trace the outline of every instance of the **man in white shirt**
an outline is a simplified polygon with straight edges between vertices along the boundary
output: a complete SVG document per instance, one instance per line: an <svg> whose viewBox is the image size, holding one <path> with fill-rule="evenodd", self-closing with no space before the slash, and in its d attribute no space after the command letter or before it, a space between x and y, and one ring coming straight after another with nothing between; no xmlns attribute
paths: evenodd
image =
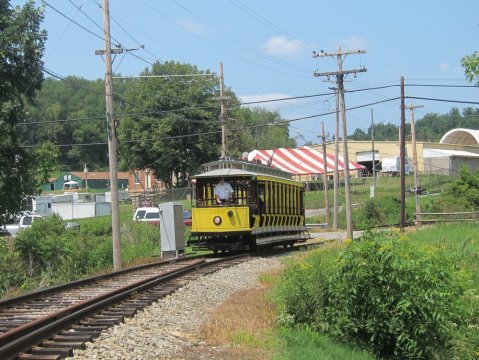
<svg viewBox="0 0 479 360"><path fill-rule="evenodd" d="M221 205L224 203L228 202L231 198L233 193L233 189L229 183L225 182L223 178L221 178L219 183L215 186L214 190L217 204Z"/></svg>

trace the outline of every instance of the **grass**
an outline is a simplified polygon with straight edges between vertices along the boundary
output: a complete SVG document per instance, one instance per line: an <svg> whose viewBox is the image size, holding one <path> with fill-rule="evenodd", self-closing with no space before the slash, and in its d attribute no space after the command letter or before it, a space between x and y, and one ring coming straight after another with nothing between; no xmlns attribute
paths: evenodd
<svg viewBox="0 0 479 360"><path fill-rule="evenodd" d="M278 332L281 343L281 349L274 358L276 360L308 360L312 359L325 360L374 360L375 357L363 350L357 349L348 345L342 344L326 336L316 333L305 327L306 328L288 328L280 329Z"/></svg>
<svg viewBox="0 0 479 360"><path fill-rule="evenodd" d="M277 311L269 295L271 288L277 283L281 269L275 271L263 273L258 276L258 285L252 289L240 291L234 294L215 311L201 330L201 335L207 344L221 350L220 357L235 359L269 359L274 360L301 359L332 359L371 360L376 358L364 350L315 332L306 326L289 328L279 326L276 321ZM472 359L479 349L479 336L474 332L479 314L479 270L479 235L476 224L447 224L424 228L418 231L414 229L406 234L404 239L412 246L432 253L439 252L447 254L457 267L457 278L464 286L464 299L467 305L465 322L471 325L462 328L455 336L454 343L456 354L463 354L457 359L468 358L465 354L470 354Z"/></svg>
<svg viewBox="0 0 479 360"><path fill-rule="evenodd" d="M381 197L392 196L399 198L400 194L400 177L384 176L379 176L376 181L375 198ZM373 180L371 177L363 178L351 178L351 200L353 204L363 203L370 198L370 189L373 184ZM418 183L429 192L439 192L445 189L446 185L452 181L452 177L444 175L420 175ZM305 209L316 209L325 207L325 197L323 191L310 191L305 193ZM414 186L414 175L406 175L405 182L406 190L410 186ZM343 206L345 202L344 195L344 185L342 184L339 190L339 204ZM334 183L330 182L330 189L328 193L331 208L333 204L334 191L332 189Z"/></svg>
<svg viewBox="0 0 479 360"><path fill-rule="evenodd" d="M269 291L278 280L281 269L260 274L258 278L258 284L255 288L239 291L234 294L217 309L201 329L201 336L209 346L222 346L221 358L236 359L270 359L274 360L299 359L331 359L370 360L375 359L367 353L347 345L341 344L325 336L317 334L306 328L296 328L292 329L278 328L276 324L277 311L269 297Z"/></svg>

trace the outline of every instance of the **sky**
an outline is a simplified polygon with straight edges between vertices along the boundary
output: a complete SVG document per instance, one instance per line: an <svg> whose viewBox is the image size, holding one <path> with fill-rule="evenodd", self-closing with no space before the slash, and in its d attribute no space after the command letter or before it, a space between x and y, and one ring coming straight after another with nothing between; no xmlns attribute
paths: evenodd
<svg viewBox="0 0 479 360"><path fill-rule="evenodd" d="M265 0L110 0L111 41L127 49L137 49L115 57L112 69L123 76L137 76L154 62L174 61L196 65L201 70L219 72L219 64L223 63L225 84L244 102L300 97L295 99L244 106L259 106L279 112L282 118L290 120L290 134L300 145L306 142L320 143L322 121L329 138L335 133L335 115L328 113L335 109L335 96L329 88L335 86L335 77L314 76L314 73L334 72L338 70L337 57L313 57L313 51L328 53L363 50L363 54L351 54L343 57L343 71L364 68L368 71L346 76L344 85L346 90L345 101L347 110L347 127L349 135L358 127L366 132L371 122L400 125L400 100L387 101L400 96L400 77L404 77L406 96L445 100L479 102L479 90L466 80L460 59L479 49L479 2L475 0L396 1L314 0L281 1ZM45 7L45 17L41 27L49 33L44 58L44 68L63 77L73 75L91 79L104 78L105 68L102 57L95 54L95 50L104 49L102 0L37 0L37 5ZM428 113L447 114L453 106L462 109L469 106L479 108L479 104L467 104L419 99L406 99L406 105L423 105L414 112L416 121ZM23 5L26 1L12 0L11 5ZM409 122L409 111L405 118Z"/></svg>

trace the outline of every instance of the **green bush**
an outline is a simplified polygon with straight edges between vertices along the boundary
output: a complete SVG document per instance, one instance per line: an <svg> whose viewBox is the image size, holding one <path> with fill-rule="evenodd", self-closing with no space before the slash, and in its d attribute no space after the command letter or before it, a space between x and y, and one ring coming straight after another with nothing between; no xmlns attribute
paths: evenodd
<svg viewBox="0 0 479 360"><path fill-rule="evenodd" d="M18 252L11 251L5 239L0 238L0 298L4 296L7 292L12 290L14 288L21 287L27 279L27 274L24 267Z"/></svg>
<svg viewBox="0 0 479 360"><path fill-rule="evenodd" d="M370 235L359 241L354 241L335 259L331 260L331 252L326 254L326 260L317 254L299 263L288 266L280 286L276 292L282 311L281 319L289 319L292 323L309 325L318 331L345 340L354 342L370 349L378 356L395 359L441 358L450 346L453 332L460 319L460 307L457 300L461 294L451 279L452 265L437 253L432 255L408 246L407 241L383 235Z"/></svg>
<svg viewBox="0 0 479 360"><path fill-rule="evenodd" d="M40 274L45 269L57 269L61 264L64 257L67 257L74 253L71 240L61 218L56 215L54 215L44 221L35 221L31 227L22 230L15 238L15 250L19 252L24 261L29 266L29 275L34 276Z"/></svg>
<svg viewBox="0 0 479 360"><path fill-rule="evenodd" d="M0 244L0 294L20 288L24 291L28 291L38 287L44 287L66 282L88 276L100 271L110 270L113 264L112 247L112 233L111 216L75 220L80 224L80 229L66 229L63 220L59 217L54 215L44 221L35 221L31 227L21 231L15 239L11 249L6 245L4 239ZM145 223L133 223L129 217L121 223L121 237L122 263L126 263L148 261L151 256L160 254L160 233L159 228Z"/></svg>
<svg viewBox="0 0 479 360"><path fill-rule="evenodd" d="M323 297L327 294L326 290L328 278L339 254L339 248L335 246L331 246L328 248L311 251L308 255L300 259L290 259L286 267L281 276L281 280L273 291L273 297L278 304L281 311L278 319L281 325L310 324L316 313L316 309L326 301Z"/></svg>
<svg viewBox="0 0 479 360"><path fill-rule="evenodd" d="M390 196L374 199L370 199L364 202L358 209L354 211L353 224L354 227L360 229L370 229L374 227L389 225L390 226L399 224L400 214L400 208L401 210L400 199ZM408 202L405 208L406 222L412 222L415 215L415 207L412 202Z"/></svg>
<svg viewBox="0 0 479 360"><path fill-rule="evenodd" d="M391 358L404 359L433 358L440 355L449 345L452 338L452 330L459 321L459 306L457 301L460 292L451 279L452 267L443 257L429 255L411 248L400 241L377 235L359 241L353 242L339 258L338 266L329 279L327 301L317 317L315 325L318 329L325 330L336 336L345 337L370 348L378 355Z"/></svg>
<svg viewBox="0 0 479 360"><path fill-rule="evenodd" d="M477 209L479 208L479 171L472 172L468 167L464 166L460 168L460 174L459 178L448 187L447 193L453 198L462 199L469 204L472 208Z"/></svg>

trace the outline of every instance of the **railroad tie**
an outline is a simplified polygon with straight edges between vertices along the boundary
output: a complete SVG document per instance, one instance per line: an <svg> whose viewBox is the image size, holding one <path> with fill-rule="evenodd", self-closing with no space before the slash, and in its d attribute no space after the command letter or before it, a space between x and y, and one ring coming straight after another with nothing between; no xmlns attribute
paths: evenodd
<svg viewBox="0 0 479 360"><path fill-rule="evenodd" d="M41 345L46 348L70 347L73 349L80 349L82 350L86 348L86 346L84 342L76 342L72 341L66 342L68 341L63 342L59 342L48 340L44 340Z"/></svg>
<svg viewBox="0 0 479 360"><path fill-rule="evenodd" d="M59 360L63 358L59 355L36 355L25 353L20 353L18 359L21 360Z"/></svg>
<svg viewBox="0 0 479 360"><path fill-rule="evenodd" d="M31 350L32 355L59 355L65 357L73 356L73 349L70 347L54 347L56 348L51 347L47 348L38 346L34 346Z"/></svg>

